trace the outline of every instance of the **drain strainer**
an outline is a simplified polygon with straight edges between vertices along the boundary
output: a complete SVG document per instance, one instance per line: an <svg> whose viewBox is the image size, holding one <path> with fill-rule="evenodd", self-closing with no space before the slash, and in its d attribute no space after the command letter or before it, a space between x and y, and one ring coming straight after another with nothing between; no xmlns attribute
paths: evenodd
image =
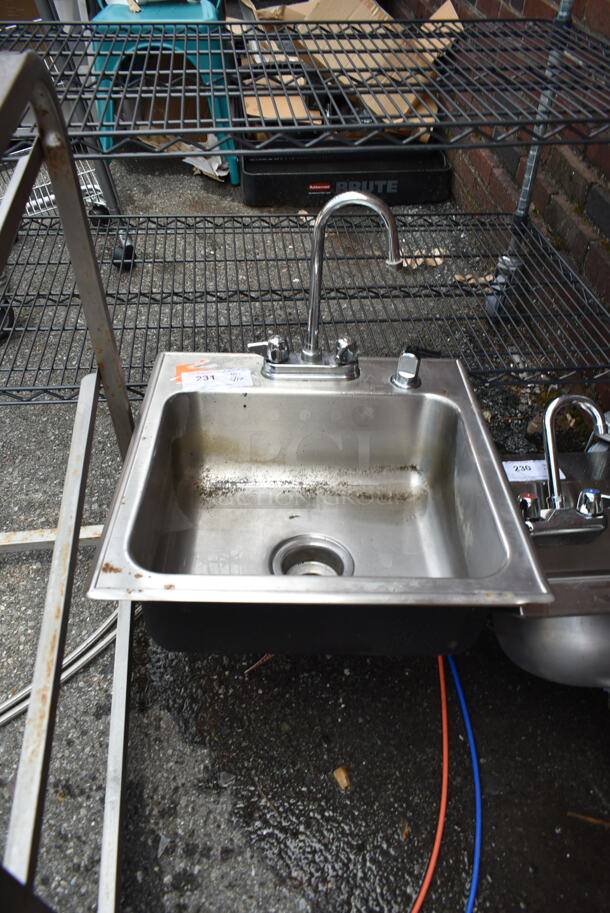
<svg viewBox="0 0 610 913"><path fill-rule="evenodd" d="M354 561L349 551L338 541L326 536L318 535L301 535L282 541L274 550L271 556L271 572L276 575L307 576L352 576L354 571Z"/></svg>

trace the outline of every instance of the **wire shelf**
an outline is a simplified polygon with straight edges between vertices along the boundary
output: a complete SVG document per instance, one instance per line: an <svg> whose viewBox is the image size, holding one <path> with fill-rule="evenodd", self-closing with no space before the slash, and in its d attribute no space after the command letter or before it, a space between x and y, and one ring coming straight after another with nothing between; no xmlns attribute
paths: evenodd
<svg viewBox="0 0 610 913"><path fill-rule="evenodd" d="M77 156L184 155L179 139L202 151L227 151L227 142L237 155L256 155L282 151L297 155L319 150L344 153L346 149L404 147L426 140L433 125L444 134L444 145L457 147L605 141L610 120L610 45L568 25L559 28L549 20L437 22L432 33L423 22L327 23L222 23L190 24L0 23L0 50L15 51L31 49L44 56L50 69L58 74L57 89L73 140L85 140L87 150L75 150ZM547 115L540 123L538 109L541 97L550 87L555 92ZM32 141L32 127L24 123L16 137L26 143Z"/></svg>
<svg viewBox="0 0 610 913"><path fill-rule="evenodd" d="M44 165L37 178L24 211L28 215L37 215L45 213L56 213L56 206L55 195L51 181ZM76 165L80 189L86 205L104 204L105 200L98 182L94 166L89 161L79 160ZM14 162L10 160L0 161L0 200L3 198L13 172Z"/></svg>
<svg viewBox="0 0 610 913"><path fill-rule="evenodd" d="M610 315L538 231L527 227L521 237L522 266L512 280L504 305L493 318L485 312L485 299L498 257L506 251L513 221L510 214L442 213L398 215L402 252L409 266L397 272L385 267L384 239L376 220L364 214L337 217L327 231L321 314L321 339L328 348L340 334L355 337L364 356L395 356L404 342L450 357L461 357L473 377L488 383L604 378L610 377ZM101 218L94 229L95 245L131 396L142 397L155 357L161 351L245 351L248 342L265 338L270 331L287 335L293 349L299 349L305 337L312 217L307 215L144 216L125 219ZM16 324L0 345L0 401L4 403L76 400L79 381L95 364L59 221L51 216L25 217L7 269L2 300L13 308ZM119 270L112 260L126 232L134 244L137 258L132 269ZM437 265L426 265L425 255Z"/></svg>

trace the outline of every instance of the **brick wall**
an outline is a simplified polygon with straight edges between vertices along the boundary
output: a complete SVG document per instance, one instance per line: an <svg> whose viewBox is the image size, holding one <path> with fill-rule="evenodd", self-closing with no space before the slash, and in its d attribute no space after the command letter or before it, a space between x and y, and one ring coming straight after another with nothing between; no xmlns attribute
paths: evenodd
<svg viewBox="0 0 610 913"><path fill-rule="evenodd" d="M610 143L585 146L551 146L543 149L533 192L533 217L555 245L585 279L603 301L610 303ZM454 196L458 204L469 210L493 211L497 209L512 210L516 203L527 150L499 147L493 151L484 148L450 153L454 170ZM555 17L559 3L548 0L452 0L462 19L499 17ZM584 29L594 35L610 38L610 0L574 0L573 19ZM440 6L440 0L386 0L384 6L397 18L426 18Z"/></svg>

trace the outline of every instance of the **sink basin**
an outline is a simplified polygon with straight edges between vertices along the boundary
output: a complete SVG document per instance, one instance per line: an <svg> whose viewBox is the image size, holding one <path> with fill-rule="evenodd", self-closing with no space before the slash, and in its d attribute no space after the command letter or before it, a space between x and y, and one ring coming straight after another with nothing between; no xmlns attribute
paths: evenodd
<svg viewBox="0 0 610 913"><path fill-rule="evenodd" d="M476 636L489 608L551 600L460 363L450 360L423 360L418 389L399 391L389 382L395 363L388 359L360 359L360 377L351 381L269 380L261 376L262 358L257 355L167 353L157 361L94 568L89 596L142 601L152 633L166 646L177 649L356 650L364 652L435 652L460 648ZM184 363L200 365L202 370L183 372Z"/></svg>
<svg viewBox="0 0 610 913"><path fill-rule="evenodd" d="M536 538L535 545L539 560L555 598L553 604L524 606L518 613L509 609L499 609L493 614L494 626L499 643L511 660L527 671L557 683L585 687L610 688L610 527L607 523L603 531L587 535L556 537L549 544L545 537ZM565 476L561 491L568 508L575 508L582 488L598 488L606 498L610 497L610 452L561 453L560 464ZM537 494L543 504L547 493L546 482L527 482L527 489ZM515 500L524 489L523 483L511 483Z"/></svg>

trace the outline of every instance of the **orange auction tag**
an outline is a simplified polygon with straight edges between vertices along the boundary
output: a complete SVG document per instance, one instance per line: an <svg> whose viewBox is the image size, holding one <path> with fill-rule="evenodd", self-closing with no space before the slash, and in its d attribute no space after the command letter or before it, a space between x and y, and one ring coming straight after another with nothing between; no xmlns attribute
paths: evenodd
<svg viewBox="0 0 610 913"><path fill-rule="evenodd" d="M176 371L175 378L176 382L181 383L183 373L188 372L193 372L199 370L204 367L207 363L206 359L201 359L195 362L180 364L176 366Z"/></svg>

